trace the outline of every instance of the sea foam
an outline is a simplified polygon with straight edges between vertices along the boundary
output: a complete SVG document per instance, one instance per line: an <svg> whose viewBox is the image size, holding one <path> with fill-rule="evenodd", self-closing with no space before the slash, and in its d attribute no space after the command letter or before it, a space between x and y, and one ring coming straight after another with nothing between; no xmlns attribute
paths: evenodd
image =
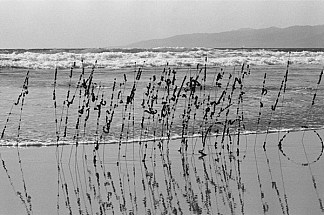
<svg viewBox="0 0 324 215"><path fill-rule="evenodd" d="M251 65L282 65L286 64L288 60L293 64L324 64L324 51L288 51L276 50L254 49L223 49L201 48L180 48L165 48L143 49L79 49L71 50L67 49L61 50L57 49L35 50L0 50L0 67L5 68L28 68L37 69L70 68L73 62L76 62L76 66L81 67L81 60L83 60L83 66L91 68L95 61L98 68L104 68L115 69L132 67L136 64L148 67L153 67L169 65L174 66L194 66L197 64L206 64L212 66L230 66L241 65L244 63Z"/></svg>

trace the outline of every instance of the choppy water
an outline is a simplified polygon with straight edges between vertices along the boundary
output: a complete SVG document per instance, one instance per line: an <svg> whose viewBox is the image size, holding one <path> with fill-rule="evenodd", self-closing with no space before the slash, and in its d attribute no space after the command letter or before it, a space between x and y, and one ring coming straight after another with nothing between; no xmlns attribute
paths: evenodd
<svg viewBox="0 0 324 215"><path fill-rule="evenodd" d="M221 133L223 124L227 119L239 121L230 125L231 132L261 132L286 129L319 128L324 126L323 115L323 86L318 84L322 68L318 66L310 65L299 66L290 65L287 73L287 66L264 66L236 67L205 67L201 64L200 67L186 68L179 67L118 69L95 69L91 76L92 69L86 69L74 68L73 71L58 69L55 85L55 95L56 109L53 100L55 70L0 69L1 124L4 134L2 140L2 144L11 144L17 141L21 144L55 144L57 136L56 131L63 137L58 140L75 142L76 135L81 142L94 141L97 137L106 142L126 141L130 139L148 139L154 137L178 137L185 135L204 134L209 127L208 134ZM24 91L23 85L28 71L28 94L24 94L24 103L22 106L22 96L15 106L20 94ZM93 94L86 95L86 83L82 88L82 83L87 81L92 76L91 84L87 86ZM190 90L190 79L197 79L198 84L194 90ZM128 98L133 93L134 101L125 106ZM101 105L100 116L95 106L101 102L106 104ZM102 132L109 121L109 132ZM140 70L141 78L135 80ZM187 128L183 131L183 123L187 124ZM267 91L262 96L262 87ZM67 107L67 100L71 100L71 104ZM172 130L167 126L172 122ZM234 85L235 80L242 80ZM151 110L157 113L152 115ZM271 109L275 105L275 110Z"/></svg>
<svg viewBox="0 0 324 215"><path fill-rule="evenodd" d="M242 65L243 63L251 65L285 65L288 59L294 64L319 65L324 65L323 49L231 49L195 48L165 48L143 49L58 49L31 49L27 50L19 49L0 50L0 67L9 68L22 68L45 69L63 68L67 69L71 67L71 62L77 62L76 66L81 67L80 61L84 59L84 66L90 67L97 60L97 67L114 69L121 68L128 68L133 67L135 63L149 67L164 66L167 64L174 66L194 66L199 63L204 65L207 56L209 66L234 66Z"/></svg>

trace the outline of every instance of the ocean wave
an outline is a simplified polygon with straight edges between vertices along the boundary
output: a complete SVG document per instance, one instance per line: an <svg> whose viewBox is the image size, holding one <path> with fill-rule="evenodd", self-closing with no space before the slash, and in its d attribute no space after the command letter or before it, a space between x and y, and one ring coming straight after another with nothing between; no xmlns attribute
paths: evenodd
<svg viewBox="0 0 324 215"><path fill-rule="evenodd" d="M21 141L6 139L2 139L0 142L0 147L20 147L24 148L33 147L41 147L60 146L64 146L69 145L73 146L78 145L93 145L97 144L97 140L85 139L80 139L79 141L73 140L63 140L55 141L54 139L42 140L28 140L26 139ZM178 140L184 138L191 139L198 138L202 138L202 134L198 133L194 134L186 135L183 136L175 134L169 138L165 136L161 137L157 136L156 137L152 136L148 137L137 137L128 139L124 139L120 140L121 139L114 138L103 140L98 140L99 145L120 144L130 144L137 143L142 142L140 143L159 141L168 141L166 140L173 141ZM288 128L275 129L263 130L246 130L238 132L239 131L233 131L230 135L251 135L280 133L295 132L317 130L323 130L324 128L323 126L321 127L310 127ZM222 133L209 133L206 137L213 137L222 136Z"/></svg>
<svg viewBox="0 0 324 215"><path fill-rule="evenodd" d="M190 48L165 48L164 47L151 49L73 49L69 50L65 49L51 50L0 50L0 67L5 68L22 68L37 69L70 68L75 61L77 67L92 67L96 61L97 68L107 68L111 69L126 68L132 67L136 64L148 67L155 67L168 65L173 66L194 66L198 64L206 64L210 66L232 66L241 65L244 63L251 65L282 65L286 64L288 60L293 64L324 64L324 51L290 51L286 50L244 49L224 49Z"/></svg>

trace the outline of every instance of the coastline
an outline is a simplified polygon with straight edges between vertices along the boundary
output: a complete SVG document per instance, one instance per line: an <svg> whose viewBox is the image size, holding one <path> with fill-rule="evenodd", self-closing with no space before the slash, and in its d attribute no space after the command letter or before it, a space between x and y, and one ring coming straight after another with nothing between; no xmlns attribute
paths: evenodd
<svg viewBox="0 0 324 215"><path fill-rule="evenodd" d="M186 153L184 146L181 154L178 150L181 146L181 140L161 141L142 143L121 144L99 145L98 149L93 145L68 146L32 148L1 148L1 156L5 164L11 179L17 191L24 193L23 184L23 178L25 183L27 192L31 197L32 210L34 214L57 214L57 202L59 198L59 210L63 213L67 213L69 209L64 206L66 194L61 186L65 184L68 186L71 210L78 212L78 197L82 200L80 204L83 210L99 210L99 200L110 202L113 209L107 209L108 213L113 211L117 214L125 212L135 212L140 213L149 210L161 213L165 210L163 203L171 192L175 198L169 202L171 208L182 208L183 212L214 212L227 213L234 209L237 214L241 210L249 214L258 214L263 213L264 205L270 214L282 213L282 208L292 214L317 214L322 213L319 200L323 198L322 194L324 181L323 172L321 171L324 161L321 157L314 163L308 166L299 165L306 162L302 142L304 143L308 160L316 160L323 148L321 141L314 131L300 131L289 133L282 141L282 148L286 156L278 149L278 144L285 132L267 134L252 134L241 136L239 145L236 144L237 136L225 137L224 148L220 145L220 139L213 137L208 138L204 153L207 155L200 158L202 146L201 138L195 138L187 139L188 147ZM0 214L22 214L26 213L23 203L10 186L9 180L2 166L0 185L2 192L0 203ZM93 197L91 186L96 187L102 194ZM86 190L92 196L92 207L87 201ZM196 209L188 200L197 198ZM111 177L108 181L102 174L110 172ZM18 150L21 158L22 173L19 166ZM318 134L323 138L324 130L317 130ZM80 187L80 193L75 193L76 187ZM183 194L191 192L193 196L189 197ZM215 141L218 141L219 148L215 149ZM110 201L107 200L107 193L111 193ZM266 152L262 149L266 139ZM146 208L142 202L145 198L147 202ZM124 202L124 209L118 207ZM96 172L100 175L97 183ZM16 201L15 208L11 203ZM116 184L113 192L112 184ZM118 160L118 150L121 154ZM254 143L256 153L254 157ZM163 147L159 148L159 142ZM232 138L233 144L229 143ZM145 162L142 161L145 155Z"/></svg>

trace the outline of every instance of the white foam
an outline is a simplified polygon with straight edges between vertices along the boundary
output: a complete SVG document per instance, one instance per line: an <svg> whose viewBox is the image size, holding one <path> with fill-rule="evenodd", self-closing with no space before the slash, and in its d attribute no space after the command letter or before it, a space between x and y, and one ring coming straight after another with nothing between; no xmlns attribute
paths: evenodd
<svg viewBox="0 0 324 215"><path fill-rule="evenodd" d="M70 68L74 61L77 66L81 66L81 59L83 59L85 67L92 67L93 63L97 60L97 67L104 68L125 68L134 66L135 62L140 65L144 65L148 67L161 66L168 64L174 66L194 66L199 63L204 65L206 56L208 57L207 64L213 66L228 66L241 65L245 63L252 65L282 65L286 64L288 60L294 64L324 64L324 52L301 51L297 52L292 52L265 50L258 49L254 50L226 50L199 48L194 48L190 49L184 48L158 48L135 51L128 49L118 49L117 51L108 49L98 53L98 50L89 50L89 52L60 52L54 53L50 51L38 52L31 52L31 51L7 53L4 52L0 54L0 67L11 67L39 69Z"/></svg>

